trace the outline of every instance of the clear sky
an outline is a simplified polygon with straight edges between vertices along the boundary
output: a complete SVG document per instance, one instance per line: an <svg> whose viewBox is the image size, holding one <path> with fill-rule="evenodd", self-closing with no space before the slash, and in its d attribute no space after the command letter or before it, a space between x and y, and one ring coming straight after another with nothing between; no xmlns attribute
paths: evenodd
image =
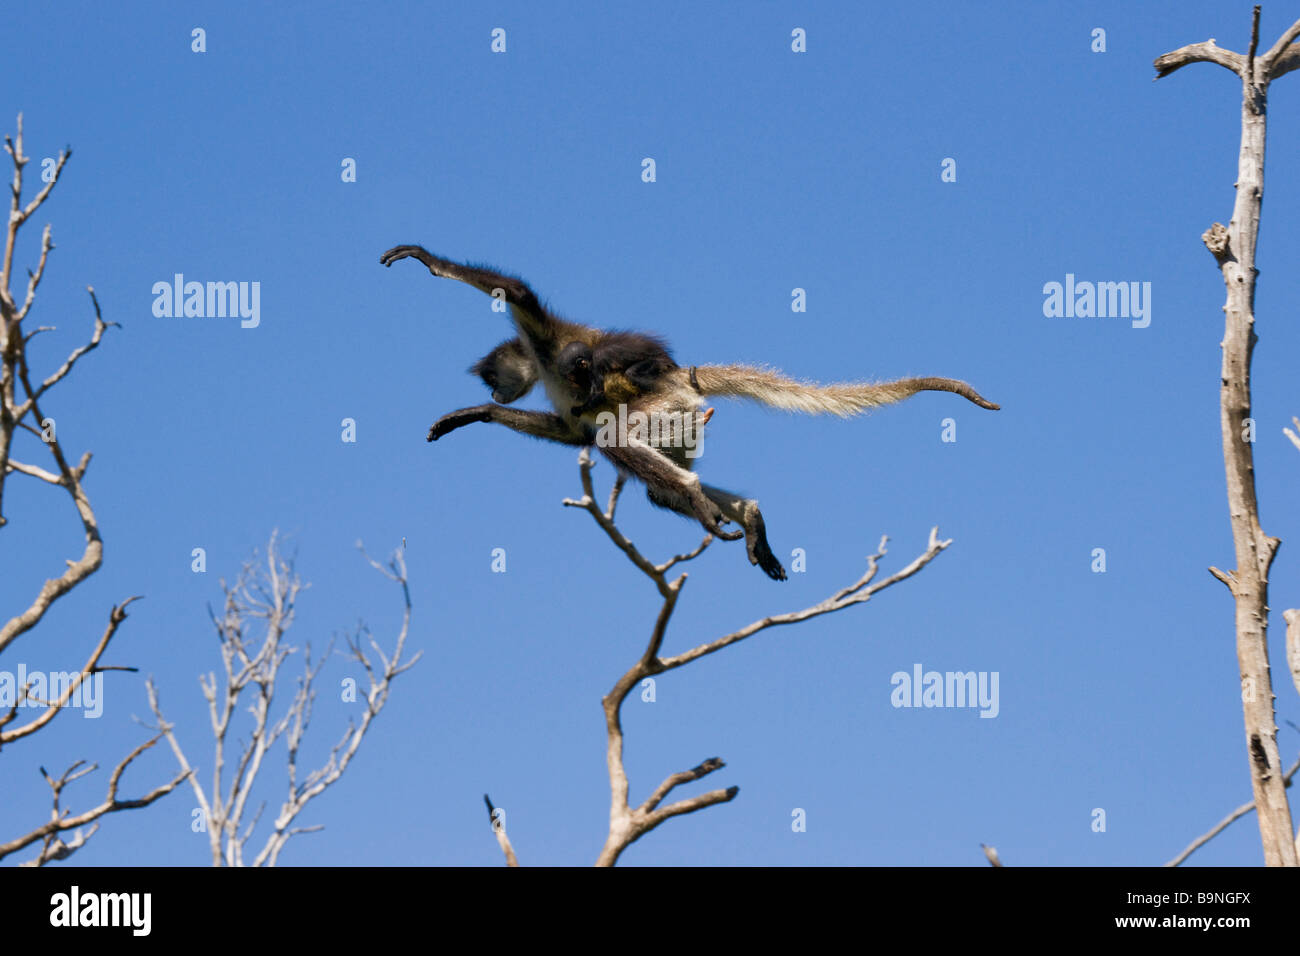
<svg viewBox="0 0 1300 956"><path fill-rule="evenodd" d="M2 755L3 839L46 818L49 794L37 771L85 757L109 766L146 734L144 674L152 673L192 760L210 771L210 734L196 676L221 666L205 607L276 527L292 539L306 591L292 638L319 646L363 620L387 643L399 618L398 594L353 549L358 538L377 556L407 540L418 666L402 678L348 775L299 821L327 828L290 842L283 864L501 865L480 798L490 791L524 864L589 864L604 841L609 807L600 698L642 651L659 603L652 587L564 497L581 493L574 450L479 425L428 446L424 431L439 414L488 399L466 367L511 332L479 292L378 255L400 242L519 273L560 313L588 324L659 331L685 365L747 360L823 381L941 375L965 379L1004 408L995 414L937 392L853 421L811 419L720 400L700 469L706 480L760 497L777 555L804 548L808 569L777 585L721 541L693 565L664 648L676 653L766 615L811 605L857 578L882 534L891 536L886 574L921 552L932 524L955 543L919 575L852 610L762 635L659 679L653 704L632 696L624 711L633 799L640 801L665 776L716 755L728 762L706 785L741 787L734 802L670 821L626 852L624 865L985 864L979 843L995 844L1007 864L1160 864L1250 796L1229 595L1205 568L1233 566L1217 414L1223 283L1199 236L1232 213L1241 87L1227 71L1202 63L1153 84L1155 56L1209 36L1238 51L1249 44L1250 2L1140 4L342 4L24 4L8 11L0 128L24 111L30 165L70 144L75 154L18 253L26 268L47 220L57 243L29 324L58 325L30 349L45 373L90 332L89 284L117 329L46 402L69 452L94 451L86 486L105 537L105 566L0 660L3 669L79 667L114 602L142 593L108 657L142 674L109 674L105 714L92 724L73 711ZM1255 354L1256 463L1265 530L1285 540L1273 569L1273 657L1284 760L1296 754L1300 709L1284 668L1282 608L1300 605L1300 458L1281 431L1300 410L1294 375L1300 246L1300 74L1272 88ZM14 614L81 549L80 529L59 491L11 477L0 541L0 618ZM75 859L82 864L206 864L207 839L190 831L193 794L182 789L149 809L114 816ZM152 286L174 277L260 283L260 321L154 317ZM998 672L1000 712L892 707L891 675L923 670ZM1076 280L1150 283L1150 322L1044 316L1044 285ZM625 531L656 559L693 547L701 531L629 490L620 508ZM358 706L338 701L338 681L357 673L340 657L323 676L309 755L320 758ZM1198 853L1194 862L1257 864L1263 857L1253 816ZM175 772L161 747L124 780L132 796ZM105 769L68 792L73 810L102 798ZM1282 4L1265 4L1262 44L1287 27ZM280 755L265 772L270 814L283 791ZM207 549L207 574L190 571L194 547ZM791 52L792 29L807 30L807 53ZM495 27L506 29L507 52L490 52ZM357 442L340 441L342 419L357 422ZM791 311L792 289L806 289L807 312ZM191 52L193 28L206 30L206 53Z"/></svg>

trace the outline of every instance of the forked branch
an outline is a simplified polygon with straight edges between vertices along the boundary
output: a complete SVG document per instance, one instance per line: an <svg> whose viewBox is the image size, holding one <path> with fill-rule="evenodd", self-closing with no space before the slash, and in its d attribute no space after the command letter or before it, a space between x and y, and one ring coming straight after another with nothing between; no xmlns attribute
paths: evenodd
<svg viewBox="0 0 1300 956"><path fill-rule="evenodd" d="M53 387L66 379L82 356L98 347L110 323L104 321L93 291L94 327L88 343L77 348L43 380L32 374L28 345L51 326L25 327L54 247L50 225L44 227L34 268L28 268L25 292L19 302L14 293L14 267L19 231L52 193L71 153L63 150L37 193L24 203L24 169L30 160L24 151L23 118L19 114L15 136L4 136L4 148L12 163L11 193L3 248L0 252L0 530L7 524L3 512L4 493L11 474L29 478L66 493L50 492L76 510L85 540L79 557L66 559L35 591L0 619L0 654L43 621L53 606L101 567L103 551L97 520L83 485L91 454L85 451L77 461L70 461L58 437L53 416L47 416L40 402ZM118 798L119 783L127 767L157 741L156 737L136 748L117 764L110 777L105 801L75 816L63 807L64 789L97 767L79 760L56 778L41 770L54 798L50 820L0 845L0 858L39 841L40 852L25 865L40 865L72 856L97 830L101 819L110 813L147 806L179 785L185 773L137 798ZM110 610L108 624L79 671L45 695L34 692L35 680L16 688L12 705L0 712L0 749L36 734L82 695L87 681L100 681L101 672L135 668L100 663L135 597ZM34 436L32 456L51 457L45 466L13 457L15 438ZM17 724L21 707L41 708L33 720ZM22 575L6 573L5 585L21 586ZM49 488L41 487L38 492L42 508ZM9 541L10 550L22 545Z"/></svg>
<svg viewBox="0 0 1300 956"><path fill-rule="evenodd" d="M348 641L349 653L366 674L360 720L351 720L322 763L299 778L299 752L311 719L315 696L314 683L333 645L316 661L307 645L302 670L287 708L277 719L270 711L279 683L281 666L295 650L284 639L293 622L297 596L304 587L291 562L281 557L274 534L267 549L265 568L248 561L233 587L225 587L225 606L221 616L211 615L219 642L224 674L221 682L211 673L199 681L207 703L214 742L212 784L204 790L172 726L164 717L152 679L148 685L150 703L160 734L167 740L180 767L188 775L207 824L213 866L244 866L245 848L261 817L262 806L249 814L251 796L266 757L278 740L285 738L287 754L287 792L264 843L250 861L253 866L274 866L291 836L321 830L320 826L294 826L309 803L342 777L388 698L393 680L418 662L421 652L404 661L403 654L410 627L411 603L403 551L399 548L385 566L361 552L372 566L400 587L403 603L402 622L388 654L364 627ZM227 745L232 743L232 719L242 702L253 718L247 739L243 739L229 781L225 779ZM259 619L264 630L259 638L249 632Z"/></svg>
<svg viewBox="0 0 1300 956"><path fill-rule="evenodd" d="M1300 20L1293 24L1264 55L1258 55L1260 7L1254 7L1250 46L1245 55L1219 50L1213 40L1175 50L1156 59L1157 76L1164 76L1189 63L1209 60L1234 71L1242 82L1242 116L1235 201L1228 227L1216 222L1201 237L1220 269L1226 290L1225 331L1221 344L1220 405L1221 438L1236 565L1232 570L1208 569L1229 589L1235 605L1235 637L1241 683L1247 758L1266 865L1296 866L1299 862L1277 742L1277 730L1267 644L1269 571L1281 541L1262 530L1255 480L1250 372L1255 333L1256 250L1263 193L1268 88L1272 80L1296 67L1294 40L1300 36Z"/></svg>
<svg viewBox="0 0 1300 956"><path fill-rule="evenodd" d="M620 710L629 693L645 678L672 670L732 645L769 628L800 622L866 602L879 592L914 575L952 543L938 538L937 528L931 530L926 549L901 570L877 581L880 560L885 556L887 539L883 537L875 553L868 556L866 572L855 582L833 594L821 602L801 610L762 618L730 633L676 655L662 657L661 650L671 617L688 575L682 573L670 580L667 573L678 564L693 560L707 548L713 538L707 535L696 549L658 564L648 560L612 521L614 494L609 507L603 511L598 504L591 477L592 459L585 449L579 458L582 499L565 499L564 505L585 509L612 541L642 573L652 581L663 600L645 648L636 663L622 675L602 701L607 733L607 765L611 790L610 826L607 839L596 865L611 866L631 843L669 818L733 800L739 787L717 789L662 806L664 800L678 787L698 780L726 766L719 757L710 758L690 769L670 774L635 808L629 802L629 784L623 758L624 739Z"/></svg>
<svg viewBox="0 0 1300 956"><path fill-rule="evenodd" d="M119 799L118 790L122 775L135 759L155 744L162 735L156 735L131 751L114 769L109 779L106 797L99 805L72 817L61 805L62 792L67 785L97 769L97 765L77 761L55 779L42 767L40 772L51 788L53 800L50 820L26 834L0 845L0 859L37 841L41 841L41 849L36 857L21 864L25 866L40 866L54 860L65 859L82 846L98 828L100 819L110 813L145 807L170 792L190 775L184 770L170 781L155 788L139 798ZM77 831L71 841L65 842L61 835L70 830ZM80 828L89 825L91 829L83 833Z"/></svg>

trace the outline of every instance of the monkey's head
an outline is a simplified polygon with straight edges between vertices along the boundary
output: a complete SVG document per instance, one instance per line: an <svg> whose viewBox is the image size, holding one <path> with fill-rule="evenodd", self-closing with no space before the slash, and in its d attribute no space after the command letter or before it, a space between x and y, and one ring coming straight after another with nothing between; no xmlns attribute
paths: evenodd
<svg viewBox="0 0 1300 956"><path fill-rule="evenodd" d="M510 404L529 392L537 380L535 364L518 339L512 339L499 345L469 369L471 373L479 376L491 390L493 400L501 404Z"/></svg>

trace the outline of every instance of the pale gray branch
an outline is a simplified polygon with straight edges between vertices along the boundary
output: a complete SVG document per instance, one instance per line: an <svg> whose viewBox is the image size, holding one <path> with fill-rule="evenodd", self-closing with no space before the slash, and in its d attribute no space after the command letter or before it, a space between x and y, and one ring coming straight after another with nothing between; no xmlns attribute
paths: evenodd
<svg viewBox="0 0 1300 956"><path fill-rule="evenodd" d="M127 617L126 608L139 597L133 596L111 609L108 625L83 667L67 684L57 701L51 701L38 717L26 724L7 731L2 729L16 718L18 700L10 711L0 719L0 747L34 733L54 719L71 698L74 692L94 673L100 670L99 661L121 624Z"/></svg>
<svg viewBox="0 0 1300 956"><path fill-rule="evenodd" d="M724 767L721 758L712 758L687 771L669 775L640 806L633 808L628 801L629 785L623 758L624 739L620 710L630 691L643 679L686 664L774 626L796 623L868 601L873 595L914 575L952 543L938 538L938 528L932 528L926 550L905 567L882 581L875 581L887 539L882 537L876 553L868 557L868 569L858 581L805 610L764 618L734 632L670 658L659 656L669 622L688 575L682 574L670 581L666 575L676 564L697 557L713 539L708 535L694 551L680 554L658 565L646 559L616 526L611 517L617 493L611 494L609 507L604 511L597 505L591 477L592 459L585 448L579 456L582 499L564 499L564 505L585 509L616 546L653 582L663 600L640 660L620 678L602 701L607 733L607 770L610 782L611 801L609 833L596 865L612 866L628 846L668 818L732 800L738 793L737 786L711 791L664 806L659 805L672 790Z"/></svg>
<svg viewBox="0 0 1300 956"><path fill-rule="evenodd" d="M1195 839L1177 856L1163 865L1167 867L1177 867L1187 860L1196 850L1207 843L1238 819L1255 810L1255 802L1251 800L1236 808L1210 830ZM1300 760L1297 760L1284 775L1284 784L1289 787L1295 774L1300 767Z"/></svg>
<svg viewBox="0 0 1300 956"><path fill-rule="evenodd" d="M298 595L306 586L281 554L276 534L271 535L265 562L247 561L233 587L224 585L225 601L221 615L209 614L217 634L224 675L200 677L200 685L207 704L214 741L214 765L211 789L194 787L207 819L212 865L242 866L245 848L261 820L264 803L248 815L252 794L274 744L285 738L287 793L251 866L274 866L291 836L319 831L320 825L295 825L308 803L339 779L348 768L374 718L384 709L393 679L419 660L418 652L408 661L403 657L410 626L411 604L403 552L399 549L385 568L366 556L369 563L402 588L403 618L391 652L386 653L363 626L348 643L353 655L364 668L367 684L360 723L349 717L348 726L323 763L299 781L299 751L312 717L315 681L332 652L333 641L318 660L308 644L303 651L303 667L290 700L278 716L272 717L283 664L298 649L288 646L285 638L293 623ZM252 721L228 782L224 778L225 756L233 725L231 718L244 700ZM181 768L189 771L191 765L160 709L151 683L150 704ZM365 633L378 666L362 648L361 634ZM263 628L260 634L251 633L258 621Z"/></svg>
<svg viewBox="0 0 1300 956"><path fill-rule="evenodd" d="M1154 62L1158 78L1163 77L1187 65L1197 62L1212 62L1240 75L1244 65L1244 58L1239 54L1220 48L1212 38L1204 42L1188 45L1160 56Z"/></svg>
<svg viewBox="0 0 1300 956"><path fill-rule="evenodd" d="M1292 421L1295 426L1295 431L1284 427L1283 432L1294 445L1300 450L1300 418L1293 417Z"/></svg>
<svg viewBox="0 0 1300 956"><path fill-rule="evenodd" d="M70 463L53 431L44 433L51 419L40 406L41 397L70 373L80 357L97 346L110 323L105 323L92 291L96 325L89 343L74 351L54 373L35 386L29 363L29 344L50 326L24 329L54 247L51 226L44 226L36 268L27 270L26 292L20 308L13 298L14 259L19 229L51 194L71 153L61 152L45 184L28 203L23 204L23 171L29 160L24 150L23 120L20 113L15 137L4 136L4 149L12 159L13 170L4 246L0 256L0 529L6 525L2 504L8 477L19 474L65 490L82 524L84 543L80 558L66 560L61 574L46 579L33 599L23 601L27 606L0 627L0 653L43 620L53 605L98 569L102 562L102 544L96 517L82 484L91 456L85 451L76 465ZM136 799L119 799L118 790L122 775L137 756L157 742L157 736L125 756L110 775L107 798L100 805L75 816L61 808L65 788L97 767L79 760L56 779L41 770L54 796L50 821L0 846L0 858L39 841L40 851L26 866L70 858L98 830L100 818L110 813L147 806L176 787L184 774ZM92 676L107 670L135 670L127 665L101 665L101 659L135 597L110 610L108 624L81 669L45 701L32 694L32 682L17 690L13 706L0 716L0 748L32 735L53 721ZM11 457L15 435L33 435L55 464L51 470ZM44 709L31 721L15 727L20 705L44 704Z"/></svg>
<svg viewBox="0 0 1300 956"><path fill-rule="evenodd" d="M490 823L505 858L508 867L519 867L519 862L506 831L504 812L497 809L493 804L488 794L484 794L484 800L487 807Z"/></svg>
<svg viewBox="0 0 1300 956"><path fill-rule="evenodd" d="M126 769L141 753L150 748L161 738L157 734L131 751L114 769L109 779L106 798L98 805L77 815L71 815L61 808L62 791L69 784L98 768L94 763L83 767L84 761L77 761L57 779L52 778L42 767L41 772L53 792L53 806L50 820L22 836L0 845L0 859L37 841L44 841L39 855L23 865L39 866L51 860L64 858L83 844L90 834L78 834L70 845L58 838L61 833L94 823L107 814L147 806L171 791L185 779L184 771L170 781L153 789L140 798L120 799L118 793L121 778Z"/></svg>
<svg viewBox="0 0 1300 956"><path fill-rule="evenodd" d="M1196 60L1211 60L1236 71L1243 85L1235 201L1228 227L1216 222L1202 237L1218 266L1226 289L1224 334L1221 342L1220 403L1221 443L1236 564L1230 572L1211 567L1212 575L1229 587L1234 601L1234 626L1239 678L1254 689L1241 697L1253 794L1267 866L1297 866L1300 862L1278 751L1276 718L1267 643L1269 572L1281 541L1264 533L1259 516L1252 443L1243 439L1245 424L1252 418L1251 361L1255 341L1256 253L1263 192L1268 87L1271 80L1289 68L1293 42L1300 33L1300 21L1292 25L1263 57L1257 58L1260 6L1253 7L1250 47L1246 56L1219 50L1212 41L1174 51L1154 61L1160 77Z"/></svg>

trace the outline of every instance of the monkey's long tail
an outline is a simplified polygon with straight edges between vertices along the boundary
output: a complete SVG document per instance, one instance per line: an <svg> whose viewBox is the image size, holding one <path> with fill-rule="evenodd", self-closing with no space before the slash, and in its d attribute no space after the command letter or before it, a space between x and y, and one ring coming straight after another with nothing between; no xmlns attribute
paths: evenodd
<svg viewBox="0 0 1300 956"><path fill-rule="evenodd" d="M983 398L967 382L939 377L906 378L884 383L840 383L825 385L795 381L773 370L741 365L706 365L690 368L691 382L702 395L751 399L776 408L812 414L832 414L846 418L871 408L901 401L919 392L928 390L952 392L983 408L997 410L1000 406Z"/></svg>

